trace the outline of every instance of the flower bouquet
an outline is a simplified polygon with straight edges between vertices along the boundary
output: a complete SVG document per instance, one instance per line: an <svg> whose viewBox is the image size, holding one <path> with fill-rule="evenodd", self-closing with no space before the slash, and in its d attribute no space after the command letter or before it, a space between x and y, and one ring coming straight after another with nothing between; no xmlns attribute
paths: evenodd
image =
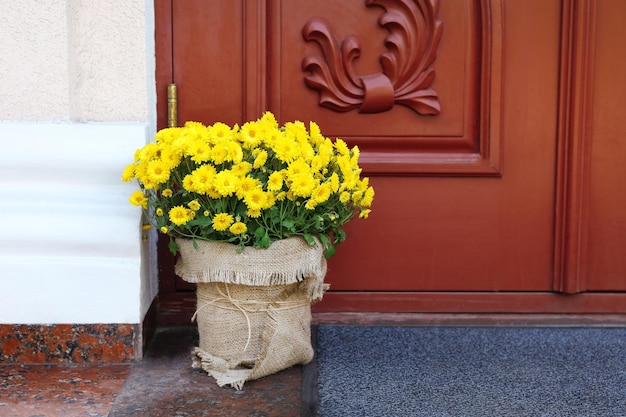
<svg viewBox="0 0 626 417"><path fill-rule="evenodd" d="M308 362L313 357L310 342L310 304L322 298L327 257L334 255L336 245L346 239L342 226L355 217L368 218L375 193L367 178L361 178L358 147L349 148L343 140L324 137L316 123L289 122L280 127L271 111L266 112L260 119L232 127L220 122L208 126L195 122L187 122L183 127L161 129L153 142L136 151L134 161L126 167L122 175L124 181L137 180L140 188L131 195L130 202L145 209L153 226L170 237L170 251L182 254L176 265L176 273L187 281L198 283L198 320L201 346L195 351L195 363L214 376L220 385L229 384L241 389L243 381L260 377L295 364ZM272 355L272 351L285 344L302 347L305 353ZM210 335L202 335L201 318L211 321ZM253 296L248 292L260 290L273 293ZM240 343L234 339L240 332L242 336ZM293 341L299 332L301 343ZM282 329L281 324L293 321Z"/></svg>

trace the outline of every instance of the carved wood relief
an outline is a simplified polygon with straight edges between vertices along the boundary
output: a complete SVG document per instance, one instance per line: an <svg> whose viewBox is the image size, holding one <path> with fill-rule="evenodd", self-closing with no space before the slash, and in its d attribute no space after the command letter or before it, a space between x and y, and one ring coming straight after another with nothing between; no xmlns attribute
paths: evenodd
<svg viewBox="0 0 626 417"><path fill-rule="evenodd" d="M305 77L306 86L320 93L319 105L341 112L357 109L362 113L376 113L390 110L394 104L405 105L421 115L436 115L440 113L440 104L437 92L432 89L431 85L435 77L435 71L432 66L436 58L438 47L442 32L442 23L437 17L439 6L439 0L367 0L365 4L382 6L386 12L379 18L379 24L387 29L389 33L384 42L388 50L379 57L383 71L362 76L355 73L353 62L360 57L361 47L358 38L351 35L339 41L328 23L322 19L314 18L308 21L302 29L304 40L316 42L320 46L323 56L306 56L302 62L302 69L311 73Z"/></svg>
<svg viewBox="0 0 626 417"><path fill-rule="evenodd" d="M316 120L329 136L340 137L361 149L361 161L366 172L384 174L475 176L501 176L502 51L503 21L502 0L462 0L447 2L435 0L353 0L342 2L331 0L268 0L267 36L271 41L268 47L268 69L267 104L280 119Z"/></svg>

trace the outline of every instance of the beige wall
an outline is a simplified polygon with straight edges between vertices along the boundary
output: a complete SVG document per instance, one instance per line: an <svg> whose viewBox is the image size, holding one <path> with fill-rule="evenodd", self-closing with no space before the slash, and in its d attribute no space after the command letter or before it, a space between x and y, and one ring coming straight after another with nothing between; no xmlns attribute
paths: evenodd
<svg viewBox="0 0 626 417"><path fill-rule="evenodd" d="M154 69L146 49L151 47L151 32L147 31L151 16L144 0L0 0L0 31L0 120L28 121L147 121L150 117L150 71Z"/></svg>
<svg viewBox="0 0 626 417"><path fill-rule="evenodd" d="M156 124L156 102L154 70L154 0L0 0L0 187L0 215L8 221L0 236L0 323L140 323L158 292L155 233L142 231L142 211L128 203L128 197L138 186L121 182L121 171L132 161L135 150L153 138Z"/></svg>

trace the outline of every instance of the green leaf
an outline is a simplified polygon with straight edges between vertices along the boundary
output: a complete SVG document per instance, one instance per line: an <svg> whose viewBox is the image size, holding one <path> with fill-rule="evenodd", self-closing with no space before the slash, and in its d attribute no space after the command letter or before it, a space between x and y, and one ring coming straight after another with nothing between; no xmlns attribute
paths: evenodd
<svg viewBox="0 0 626 417"><path fill-rule="evenodd" d="M312 235L305 233L304 235L303 233L303 238L306 240L309 245L313 246L317 245L316 244L315 240Z"/></svg>
<svg viewBox="0 0 626 417"><path fill-rule="evenodd" d="M282 221L282 226L286 227L284 228L292 229L295 225L295 221L294 221L291 219L286 219Z"/></svg>
<svg viewBox="0 0 626 417"><path fill-rule="evenodd" d="M254 231L254 234L255 240L259 240L261 239L267 234L265 228L261 226Z"/></svg>
<svg viewBox="0 0 626 417"><path fill-rule="evenodd" d="M332 257L335 253L335 248L331 240L328 236L324 234L321 234L318 236L323 245L325 249L325 257L328 258Z"/></svg>
<svg viewBox="0 0 626 417"><path fill-rule="evenodd" d="M341 229L337 229L336 232L334 240L334 243L340 243L346 240L346 233Z"/></svg>
<svg viewBox="0 0 626 417"><path fill-rule="evenodd" d="M271 240L268 234L266 233L263 237L260 242L261 247L263 248L267 248L270 246L271 242Z"/></svg>
<svg viewBox="0 0 626 417"><path fill-rule="evenodd" d="M193 243L193 246L195 250L198 250L199 249L199 245L195 239L194 239L192 243Z"/></svg>
<svg viewBox="0 0 626 417"><path fill-rule="evenodd" d="M208 226L212 224L212 219L213 218L209 217L200 216L186 223L186 226L202 226L200 227Z"/></svg>
<svg viewBox="0 0 626 417"><path fill-rule="evenodd" d="M176 243L173 239L170 239L168 245L169 251L174 255L176 255L177 254L179 249L177 244Z"/></svg>

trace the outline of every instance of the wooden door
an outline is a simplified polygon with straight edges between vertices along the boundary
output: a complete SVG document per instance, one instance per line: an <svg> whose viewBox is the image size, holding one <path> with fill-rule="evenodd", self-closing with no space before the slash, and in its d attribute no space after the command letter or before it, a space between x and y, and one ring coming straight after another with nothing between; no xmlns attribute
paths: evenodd
<svg viewBox="0 0 626 417"><path fill-rule="evenodd" d="M626 176L619 158L626 156L625 127L617 112L624 100L624 81L617 68L626 63L626 54L620 46L624 31L616 16L626 16L626 4L617 0L344 0L239 0L156 0L159 115L164 118L165 84L178 84L179 121L240 123L259 117L264 110L272 110L280 123L291 120L316 121L326 136L340 137L361 149L361 163L377 193L369 220L355 220L346 229L348 238L330 260L327 279L332 289L315 309L322 311L517 312L621 312L626 298L626 262L621 254L626 237L625 198L618 192ZM162 262L162 295L176 290L176 280L167 270L171 260Z"/></svg>

